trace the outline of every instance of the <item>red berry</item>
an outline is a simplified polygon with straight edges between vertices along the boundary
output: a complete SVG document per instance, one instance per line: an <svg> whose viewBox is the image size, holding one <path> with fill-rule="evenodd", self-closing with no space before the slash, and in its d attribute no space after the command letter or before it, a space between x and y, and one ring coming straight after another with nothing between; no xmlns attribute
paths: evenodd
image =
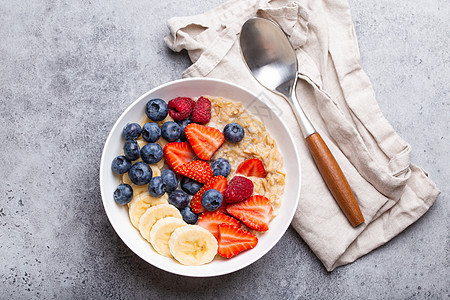
<svg viewBox="0 0 450 300"><path fill-rule="evenodd" d="M230 203L234 203L242 201L248 198L252 195L254 186L252 181L244 177L240 176L235 176L228 184L226 189L223 194L225 202Z"/></svg>
<svg viewBox="0 0 450 300"><path fill-rule="evenodd" d="M209 122L211 118L211 104L210 100L202 96L195 103L191 118L192 118L193 122L201 124L204 124Z"/></svg>
<svg viewBox="0 0 450 300"><path fill-rule="evenodd" d="M164 150L164 157L165 161L169 166L170 168L174 170L178 167L194 159L195 158L195 154L193 150L188 142L173 142L165 145Z"/></svg>
<svg viewBox="0 0 450 300"><path fill-rule="evenodd" d="M204 184L208 182L211 178L213 175L212 170L210 166L207 162L199 160L194 160L196 161L191 161L184 164L178 167L174 170L176 173L187 177Z"/></svg>
<svg viewBox="0 0 450 300"><path fill-rule="evenodd" d="M185 131L186 137L193 149L196 155L201 159L205 160L209 160L213 155L218 148L224 143L225 139L223 133L218 130L218 129L201 125L194 123L192 123L186 126Z"/></svg>
<svg viewBox="0 0 450 300"><path fill-rule="evenodd" d="M218 225L219 231L218 250L218 254L226 258L229 258L239 253L248 249L254 248L258 242L258 238L253 234L245 230L239 228L232 225L226 224L222 224Z"/></svg>
<svg viewBox="0 0 450 300"><path fill-rule="evenodd" d="M250 228L260 231L267 231L269 228L269 222L271 219L271 213L273 210L270 200L263 196L255 195L242 202L231 204L227 206L227 212L231 215L235 217L240 220Z"/></svg>
<svg viewBox="0 0 450 300"><path fill-rule="evenodd" d="M245 176L252 176L262 178L266 177L266 172L263 164L262 161L257 158L252 158L241 163L238 167L236 171L236 174L241 174Z"/></svg>
<svg viewBox="0 0 450 300"><path fill-rule="evenodd" d="M218 211L213 211L215 212L205 212L200 216L198 221L198 225L206 229L212 233L217 240L219 239L219 232L218 225L225 223L228 224L238 227L240 227L240 222L232 217L228 216L227 215L223 213Z"/></svg>
<svg viewBox="0 0 450 300"><path fill-rule="evenodd" d="M190 98L186 97L178 97L173 99L168 102L169 114L175 121L179 121L187 119L190 115L191 114L194 107L195 102Z"/></svg>

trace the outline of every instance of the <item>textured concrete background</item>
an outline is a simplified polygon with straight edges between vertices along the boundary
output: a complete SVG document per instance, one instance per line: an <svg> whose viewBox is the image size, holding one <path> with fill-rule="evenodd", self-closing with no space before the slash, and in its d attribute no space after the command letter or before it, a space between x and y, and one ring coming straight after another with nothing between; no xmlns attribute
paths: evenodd
<svg viewBox="0 0 450 300"><path fill-rule="evenodd" d="M140 95L157 85L179 78L190 63L186 53L174 54L164 46L163 39L168 31L164 22L170 17L200 13L223 2L215 0L204 3L192 0L146 1L79 1L75 2L34 0L15 1L1 0L0 5L0 129L1 146L0 191L0 299L55 298L163 298L171 299L179 297L198 299L221 298L324 298L343 299L422 298L449 299L449 209L450 55L450 4L445 0L411 1L350 1L364 68L372 80L381 109L394 127L413 147L412 161L427 170L442 192L435 204L426 215L386 245L351 264L329 274L291 227L272 251L256 263L238 272L218 278L196 279L179 277L159 270L141 260L124 245L110 226L101 203L98 178L101 151L109 130L125 108Z"/></svg>

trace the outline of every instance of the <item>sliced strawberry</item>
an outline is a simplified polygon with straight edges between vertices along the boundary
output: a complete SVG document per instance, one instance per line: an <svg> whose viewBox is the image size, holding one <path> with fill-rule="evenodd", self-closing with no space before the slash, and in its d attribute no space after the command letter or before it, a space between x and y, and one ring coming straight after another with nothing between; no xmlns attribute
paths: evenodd
<svg viewBox="0 0 450 300"><path fill-rule="evenodd" d="M260 231L267 231L269 228L269 222L271 219L271 213L273 209L270 200L263 196L255 195L242 202L227 205L227 212L231 215L242 221L246 225L250 228Z"/></svg>
<svg viewBox="0 0 450 300"><path fill-rule="evenodd" d="M212 233L217 240L219 240L219 232L218 225L225 223L226 224L232 225L239 228L240 226L240 222L234 218L227 215L223 213L218 211L213 211L215 212L205 212L200 216L198 221L198 225L206 229Z"/></svg>
<svg viewBox="0 0 450 300"><path fill-rule="evenodd" d="M245 161L241 163L238 167L236 171L236 174L241 174L245 176L252 176L262 178L266 177L266 172L263 164L261 160L257 158L253 158Z"/></svg>
<svg viewBox="0 0 450 300"><path fill-rule="evenodd" d="M253 248L257 245L258 241L257 236L245 230L239 228L232 225L226 224L219 224L218 227L219 231L218 250L218 254L226 258L230 258L235 255L245 250Z"/></svg>
<svg viewBox="0 0 450 300"><path fill-rule="evenodd" d="M195 194L191 200L190 204L192 211L196 213L200 213L205 211L202 205L201 204L201 199L203 195L204 192L210 189L215 189L222 193L223 193L227 186L227 181L225 177L221 176L214 176ZM218 209L221 210L223 206L222 204L222 207Z"/></svg>
<svg viewBox="0 0 450 300"><path fill-rule="evenodd" d="M208 182L212 178L213 174L212 170L210 166L207 162L200 160L194 160L196 161L191 161L184 164L174 169L176 173L187 177L204 184Z"/></svg>
<svg viewBox="0 0 450 300"><path fill-rule="evenodd" d="M223 133L218 130L218 129L201 125L194 123L192 123L186 126L185 131L186 137L193 149L196 155L200 158L204 160L209 160L218 148L224 143L225 139Z"/></svg>
<svg viewBox="0 0 450 300"><path fill-rule="evenodd" d="M165 161L169 166L170 168L174 170L178 167L194 159L195 158L195 154L193 150L188 142L173 142L165 145L164 150L164 157Z"/></svg>

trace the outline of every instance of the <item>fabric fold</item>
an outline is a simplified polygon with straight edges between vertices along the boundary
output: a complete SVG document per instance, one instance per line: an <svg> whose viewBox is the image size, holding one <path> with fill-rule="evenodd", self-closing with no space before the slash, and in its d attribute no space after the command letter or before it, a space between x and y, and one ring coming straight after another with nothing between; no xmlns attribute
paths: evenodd
<svg viewBox="0 0 450 300"><path fill-rule="evenodd" d="M350 263L387 242L422 216L434 202L440 192L424 171L410 162L411 147L395 131L383 115L376 101L372 86L361 66L358 46L348 3L341 0L250 0L246 1L230 0L220 6L202 14L190 17L176 17L167 21L170 33L165 39L167 46L175 51L187 50L193 64L183 73L183 77L205 76L228 80L250 89L262 98L286 123L295 140L300 153L302 168L302 188L301 197L292 225L329 271L339 266ZM248 71L241 56L238 39L241 26L248 19L257 15L274 21L284 30L296 51L299 69L299 80L296 92L304 110L329 147L347 178L360 206L366 222L356 228L352 227L340 210L322 179L309 153L289 105L284 99L262 88Z"/></svg>

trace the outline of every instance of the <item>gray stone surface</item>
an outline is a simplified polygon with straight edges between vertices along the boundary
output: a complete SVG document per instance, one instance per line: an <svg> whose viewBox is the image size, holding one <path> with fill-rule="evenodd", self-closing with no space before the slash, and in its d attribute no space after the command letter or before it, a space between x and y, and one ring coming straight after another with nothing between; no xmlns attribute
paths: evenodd
<svg viewBox="0 0 450 300"><path fill-rule="evenodd" d="M0 299L54 298L135 298L174 299L179 297L196 299L225 298L268 299L321 298L344 299L422 298L449 299L449 205L450 107L449 2L442 0L416 1L350 1L364 67L372 81L381 109L394 127L413 147L412 161L428 171L442 192L437 201L427 214L386 245L351 264L328 273L294 230L290 228L275 248L257 262L242 270L222 277L202 279L185 278L166 273L146 263L131 252L116 235L108 221L101 204L98 173L102 147L110 129L123 110L140 95L157 85L179 78L190 63L186 53L174 54L164 46L163 38L168 32L165 22L169 17L196 14L220 4L224 0L213 0L206 3L192 0L146 1L51 1L35 0L14 1L0 0L0 134L1 140L0 201Z"/></svg>

